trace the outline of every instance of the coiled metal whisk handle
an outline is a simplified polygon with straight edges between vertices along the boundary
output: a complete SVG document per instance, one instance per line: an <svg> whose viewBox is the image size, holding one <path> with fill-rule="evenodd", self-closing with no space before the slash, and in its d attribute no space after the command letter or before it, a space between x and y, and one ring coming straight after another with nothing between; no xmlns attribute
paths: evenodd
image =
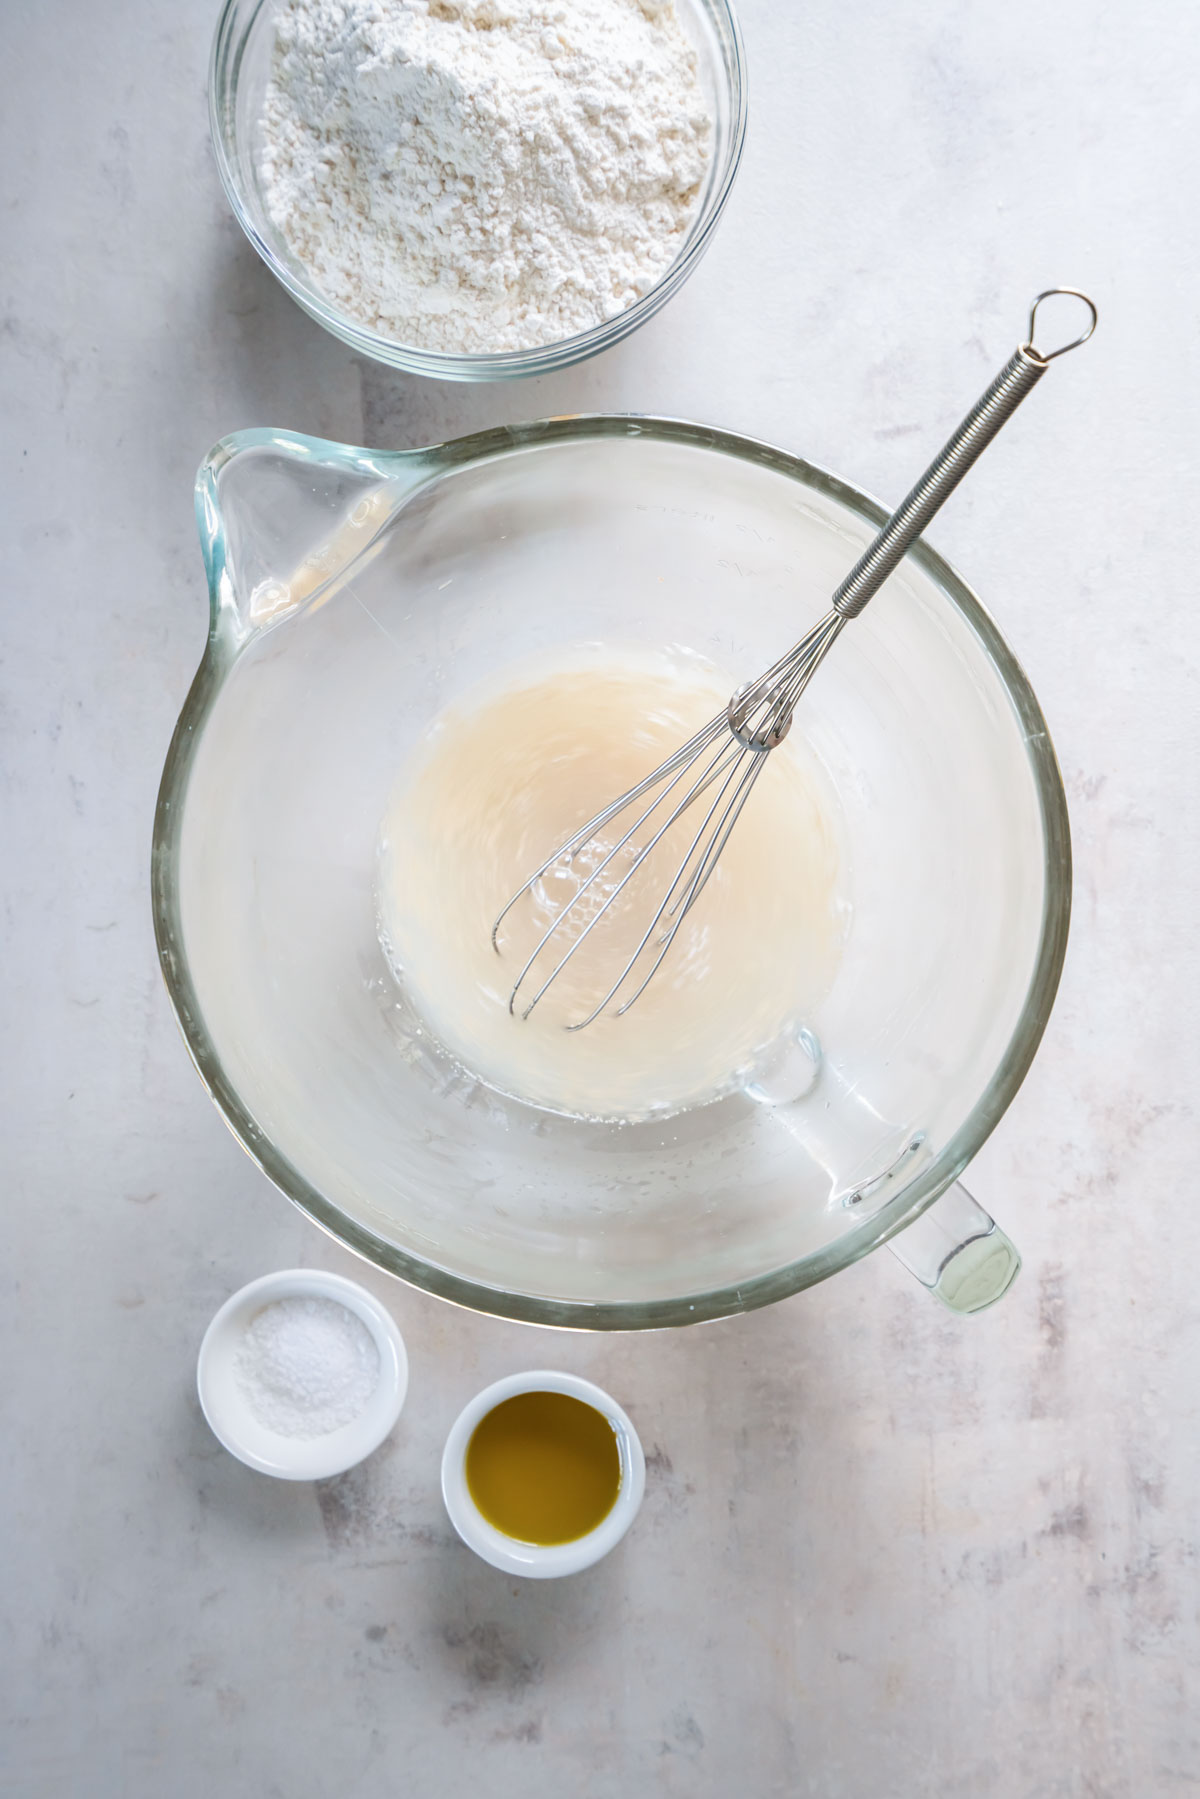
<svg viewBox="0 0 1200 1799"><path fill-rule="evenodd" d="M1031 308L1027 342L1018 348L838 588L832 600L833 610L846 620L856 618L894 569L969 469L1045 373L1050 361L1085 342L1095 329L1098 314L1092 301L1077 289L1057 288L1039 293ZM1043 353L1034 347L1037 311L1043 300L1063 294L1082 300L1090 315L1085 331L1057 349Z"/></svg>

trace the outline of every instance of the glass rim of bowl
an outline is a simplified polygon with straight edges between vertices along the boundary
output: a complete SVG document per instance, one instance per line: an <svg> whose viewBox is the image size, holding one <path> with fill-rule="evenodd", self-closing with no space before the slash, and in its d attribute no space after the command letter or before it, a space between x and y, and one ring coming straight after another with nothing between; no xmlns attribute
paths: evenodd
<svg viewBox="0 0 1200 1799"><path fill-rule="evenodd" d="M1042 917L1036 957L1017 1020L991 1079L962 1123L897 1194L823 1248L749 1279L663 1299L590 1301L516 1292L460 1274L401 1249L349 1215L311 1183L271 1140L243 1103L210 1038L187 961L178 877L181 826L191 765L210 712L237 657L238 631L219 583L210 583L210 631L203 658L180 713L164 765L154 819L151 872L153 920L160 966L190 1056L208 1092L234 1135L275 1186L332 1236L375 1266L437 1296L487 1314L545 1326L591 1330L655 1329L703 1322L757 1309L798 1292L852 1265L917 1219L964 1172L1014 1098L1033 1060L1053 1007L1065 957L1071 909L1072 865L1069 819L1064 785L1045 717L1024 670L979 598L953 567L921 539L907 552L965 618L1009 696L1025 745L1043 833ZM840 477L767 443L713 427L648 415L593 414L495 428L420 451L432 474L524 448L591 438L650 438L715 451L786 476L840 503L875 530L886 520L889 509ZM206 504L214 471L238 450L277 441L273 429L250 429L221 440L201 466L197 482L197 508L209 571L225 568L219 518ZM290 433L288 439L331 466L378 473L387 456Z"/></svg>
<svg viewBox="0 0 1200 1799"><path fill-rule="evenodd" d="M691 275L710 243L730 195L743 154L748 114L747 77L743 37L731 0L691 0L716 28L725 55L708 59L715 78L722 84L730 118L722 161L688 227L683 248L645 294L627 309L579 334L526 350L463 353L436 351L404 343L369 328L336 306L279 255L257 226L247 201L243 159L237 147L237 87L250 33L277 0L224 0L213 38L207 79L210 135L221 183L234 215L255 251L288 293L310 317L356 351L387 366L436 380L491 381L541 375L579 363L623 340L661 309Z"/></svg>

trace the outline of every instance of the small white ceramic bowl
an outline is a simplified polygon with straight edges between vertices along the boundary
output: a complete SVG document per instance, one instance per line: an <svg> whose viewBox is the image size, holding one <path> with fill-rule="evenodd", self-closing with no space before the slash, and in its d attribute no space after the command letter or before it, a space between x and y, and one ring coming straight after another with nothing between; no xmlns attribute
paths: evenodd
<svg viewBox="0 0 1200 1799"><path fill-rule="evenodd" d="M641 1444L631 1420L609 1395L589 1381L570 1374L541 1370L506 1377L483 1390L462 1411L447 1437L442 1462L442 1492L450 1519L462 1540L485 1561L503 1571L541 1580L577 1573L601 1560L625 1536L640 1506L645 1487L645 1462ZM593 1407L610 1421L617 1438L621 1472L620 1490L611 1511L594 1530L570 1542L549 1546L532 1545L505 1535L484 1518L470 1497L465 1470L467 1447L481 1419L504 1400L533 1390L568 1394Z"/></svg>
<svg viewBox="0 0 1200 1799"><path fill-rule="evenodd" d="M199 1400L207 1422L223 1446L246 1465L277 1478L297 1480L325 1479L353 1467L378 1448L395 1424L405 1403L409 1367L404 1342L391 1315L366 1289L343 1277L317 1270L285 1270L256 1279L230 1297L211 1320L200 1349L197 1373ZM291 1297L330 1299L354 1313L371 1333L379 1353L380 1379L364 1410L348 1424L316 1438L293 1438L272 1432L257 1420L236 1378L235 1357L246 1330L268 1304Z"/></svg>

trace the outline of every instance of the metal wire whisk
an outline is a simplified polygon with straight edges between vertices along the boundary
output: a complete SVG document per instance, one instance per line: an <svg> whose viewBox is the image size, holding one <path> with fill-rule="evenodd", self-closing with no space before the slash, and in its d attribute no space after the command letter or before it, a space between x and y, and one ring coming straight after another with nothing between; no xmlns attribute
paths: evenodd
<svg viewBox="0 0 1200 1799"><path fill-rule="evenodd" d="M772 749L785 739L802 693L848 622L860 614L978 457L1041 378L1052 360L1086 342L1099 317L1094 303L1077 289L1053 288L1038 295L1031 308L1027 336L835 592L829 612L796 645L753 682L733 695L728 705L641 782L614 800L553 852L506 904L493 926L492 943L499 953L501 926L513 908L555 864L570 863L621 814L647 801L543 933L513 984L508 1009L515 1015L526 983L533 991L519 1014L526 1019L676 822L713 790L685 854L636 947L599 1003L568 1030L582 1030L611 1005L619 1017L630 1009L652 979L708 881ZM1088 310L1088 323L1079 336L1049 352L1034 348L1038 307L1058 294L1078 298ZM617 858L628 852L631 864L590 920L573 935L580 905ZM547 949L553 964L543 977L532 972Z"/></svg>

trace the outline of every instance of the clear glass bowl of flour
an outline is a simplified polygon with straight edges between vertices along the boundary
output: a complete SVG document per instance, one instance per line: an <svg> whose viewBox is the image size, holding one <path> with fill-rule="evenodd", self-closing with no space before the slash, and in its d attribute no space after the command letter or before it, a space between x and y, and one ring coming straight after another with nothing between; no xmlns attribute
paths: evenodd
<svg viewBox="0 0 1200 1799"><path fill-rule="evenodd" d="M622 340L658 311L685 282L707 248L730 193L741 158L747 119L747 93L744 54L739 26L728 0L675 0L679 22L697 54L698 73L712 125L710 155L702 188L676 257L644 295L625 310L578 334L534 348L487 353L445 353L402 342L369 328L332 302L290 249L268 213L259 166L258 133L272 56L278 0L226 0L215 33L209 75L210 124L219 173L233 210L252 245L288 292L313 318L360 353L394 367L440 379L493 380L541 374L580 362Z"/></svg>

